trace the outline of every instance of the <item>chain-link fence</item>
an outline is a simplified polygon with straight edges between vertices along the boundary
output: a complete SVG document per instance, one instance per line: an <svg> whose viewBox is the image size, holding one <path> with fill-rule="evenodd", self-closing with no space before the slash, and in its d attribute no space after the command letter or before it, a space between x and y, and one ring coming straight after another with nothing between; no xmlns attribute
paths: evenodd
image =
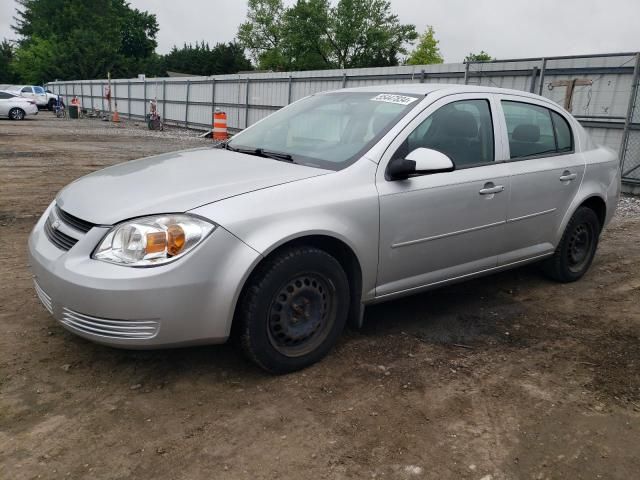
<svg viewBox="0 0 640 480"><path fill-rule="evenodd" d="M630 101L628 116L628 120L625 126L625 136L621 153L623 161L622 168L622 173L624 181L630 183L640 184L640 55L639 53L636 63L634 75L633 88L635 93Z"/></svg>
<svg viewBox="0 0 640 480"><path fill-rule="evenodd" d="M640 69L640 51L593 55L514 59L470 63L298 72L254 73L205 77L183 77L111 80L110 101L104 98L109 84L108 80L53 82L47 85L53 92L62 95L67 103L71 97L78 96L84 109L107 111L116 107L122 118L144 119L149 110L149 100L156 99L165 123L200 129L211 129L214 110L220 108L226 112L230 131L238 131L296 100L317 92L342 88L385 84L428 83L470 84L508 88L537 93L562 105L580 121L597 143L610 147L620 153L623 182L640 185L640 104L638 84Z"/></svg>

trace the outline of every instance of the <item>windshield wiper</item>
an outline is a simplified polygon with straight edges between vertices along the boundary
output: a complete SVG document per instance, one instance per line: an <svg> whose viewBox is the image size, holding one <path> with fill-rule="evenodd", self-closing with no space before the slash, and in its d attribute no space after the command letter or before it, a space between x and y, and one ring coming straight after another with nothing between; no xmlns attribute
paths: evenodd
<svg viewBox="0 0 640 480"><path fill-rule="evenodd" d="M255 154L269 158L295 163L292 156L289 154L281 152L268 151L262 148L255 149Z"/></svg>
<svg viewBox="0 0 640 480"><path fill-rule="evenodd" d="M235 152L258 156L266 158L269 158L280 161L284 161L292 163L296 163L292 156L288 153L271 151L261 148L249 149L236 148L229 145L225 144L223 148Z"/></svg>

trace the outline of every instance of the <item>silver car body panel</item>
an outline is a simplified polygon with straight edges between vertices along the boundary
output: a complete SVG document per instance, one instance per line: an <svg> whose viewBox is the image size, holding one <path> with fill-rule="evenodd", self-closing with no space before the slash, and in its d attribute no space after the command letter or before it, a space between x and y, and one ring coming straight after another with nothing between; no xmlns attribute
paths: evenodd
<svg viewBox="0 0 640 480"><path fill-rule="evenodd" d="M366 305L537 260L553 252L571 215L585 200L596 196L606 203L605 226L613 216L620 191L620 176L615 152L594 145L578 122L552 101L531 94L495 88L417 84L347 89L343 91L394 92L424 96L413 109L386 133L362 158L341 171L322 170L223 150L200 149L157 156L112 167L83 177L62 190L55 201L64 211L97 224L66 253L54 247L42 230L51 206L36 225L28 242L39 295L65 327L85 337L109 345L146 348L159 346L222 342L229 336L237 300L247 279L262 259L287 242L309 236L327 236L344 243L357 257L362 275L361 302ZM485 98L490 102L495 130L495 163L391 182L385 176L386 166L398 146L423 119L448 102L468 98ZM163 266L139 269L113 265L90 259L90 255L110 225L136 216L183 211L209 219L219 226L202 244L179 260ZM507 131L499 101L503 98L515 98L552 109L567 118L574 132L575 151L569 154L510 161ZM157 325L155 334L125 335L122 320L132 320L142 333ZM502 188L493 195L478 194L490 184ZM560 179L567 169L574 176L568 181ZM89 329L112 332L105 336Z"/></svg>
<svg viewBox="0 0 640 480"><path fill-rule="evenodd" d="M236 285L243 284L250 270L260 257L257 252L220 227L179 262L175 262L156 268L129 268L91 259L90 254L106 232L107 228L94 227L66 253L53 245L45 235L43 225L51 206L35 226L29 239L31 265L39 290L49 298L53 315L66 328L84 337L100 343L129 348L159 346L174 346L204 343L218 343L227 339L237 296ZM127 321L153 321L159 324L158 330L152 338L125 338L79 330L63 320L69 311L78 314L125 325ZM211 263L202 261L203 257L216 260Z"/></svg>
<svg viewBox="0 0 640 480"><path fill-rule="evenodd" d="M273 161L220 149L201 148L164 154L124 163L93 172L70 184L59 193L56 200L60 208L77 217L98 224L110 225L131 218L145 215L187 211L201 205L222 200L229 197L309 177L327 174L327 170Z"/></svg>

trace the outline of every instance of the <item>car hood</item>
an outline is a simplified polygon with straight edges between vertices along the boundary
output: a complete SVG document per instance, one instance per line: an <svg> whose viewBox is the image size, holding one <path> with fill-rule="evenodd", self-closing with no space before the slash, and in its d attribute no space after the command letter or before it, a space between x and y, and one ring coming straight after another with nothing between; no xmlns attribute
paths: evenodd
<svg viewBox="0 0 640 480"><path fill-rule="evenodd" d="M254 191L329 173L330 171L209 147L205 148L169 153L127 162L100 170L85 176L68 185L57 195L56 202L61 209L74 216L93 223L109 225L131 218L145 215L184 212L206 204Z"/></svg>

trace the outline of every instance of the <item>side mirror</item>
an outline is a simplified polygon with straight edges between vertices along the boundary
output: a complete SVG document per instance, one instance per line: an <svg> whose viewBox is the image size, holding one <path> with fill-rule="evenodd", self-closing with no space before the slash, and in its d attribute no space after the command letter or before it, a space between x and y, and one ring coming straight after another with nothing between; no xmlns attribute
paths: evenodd
<svg viewBox="0 0 640 480"><path fill-rule="evenodd" d="M411 175L423 175L453 171L456 168L450 158L444 154L438 151L426 148L418 148L409 153L405 159L398 158L391 161L388 167L388 174L392 180L398 180L406 179Z"/></svg>

